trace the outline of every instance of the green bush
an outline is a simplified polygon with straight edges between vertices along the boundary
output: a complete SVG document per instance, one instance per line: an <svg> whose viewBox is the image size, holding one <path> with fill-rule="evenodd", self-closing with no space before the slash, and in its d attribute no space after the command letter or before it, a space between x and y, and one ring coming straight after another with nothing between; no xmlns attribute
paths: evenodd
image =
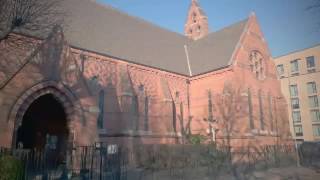
<svg viewBox="0 0 320 180"><path fill-rule="evenodd" d="M186 138L188 139L190 144L194 145L198 145L204 143L206 141L206 137L204 135L198 134L194 134L190 135Z"/></svg>
<svg viewBox="0 0 320 180"><path fill-rule="evenodd" d="M0 156L0 180L13 180L17 179L22 176L23 172L23 166L22 162L13 157L8 155L3 155L5 156Z"/></svg>

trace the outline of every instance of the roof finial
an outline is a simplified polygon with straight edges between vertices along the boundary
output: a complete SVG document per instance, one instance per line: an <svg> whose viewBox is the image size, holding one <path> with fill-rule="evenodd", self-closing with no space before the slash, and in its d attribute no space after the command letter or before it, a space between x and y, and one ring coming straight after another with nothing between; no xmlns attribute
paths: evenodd
<svg viewBox="0 0 320 180"><path fill-rule="evenodd" d="M253 11L251 11L250 14L250 16L256 16L255 12Z"/></svg>

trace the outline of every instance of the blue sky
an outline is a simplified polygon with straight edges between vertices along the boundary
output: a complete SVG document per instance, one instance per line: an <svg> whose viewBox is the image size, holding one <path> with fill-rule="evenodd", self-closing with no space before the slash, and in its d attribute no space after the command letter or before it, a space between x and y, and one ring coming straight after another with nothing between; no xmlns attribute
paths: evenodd
<svg viewBox="0 0 320 180"><path fill-rule="evenodd" d="M320 9L314 10L305 10L317 0L199 0L201 6L208 16L209 21L210 31L216 31L224 27L249 17L250 12L254 11L256 14L261 27L270 48L271 52L274 57L298 50L310 47L320 43ZM186 19L187 13L191 0L98 0L130 15L135 16L172 31L177 32L182 34L184 30L184 26Z"/></svg>

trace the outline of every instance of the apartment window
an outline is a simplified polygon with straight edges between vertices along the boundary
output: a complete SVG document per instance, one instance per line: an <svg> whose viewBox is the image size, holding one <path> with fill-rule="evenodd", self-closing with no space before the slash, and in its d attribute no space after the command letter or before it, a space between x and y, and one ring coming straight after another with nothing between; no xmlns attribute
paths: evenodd
<svg viewBox="0 0 320 180"><path fill-rule="evenodd" d="M292 105L292 109L299 109L300 107L299 103L299 99L297 98L292 98L291 101Z"/></svg>
<svg viewBox="0 0 320 180"><path fill-rule="evenodd" d="M316 96L309 96L309 104L310 108L314 108L319 106L318 99L318 97Z"/></svg>
<svg viewBox="0 0 320 180"><path fill-rule="evenodd" d="M315 68L315 60L314 56L310 56L306 58L307 64L307 68L310 69Z"/></svg>
<svg viewBox="0 0 320 180"><path fill-rule="evenodd" d="M314 136L320 136L320 125L313 125L313 132Z"/></svg>
<svg viewBox="0 0 320 180"><path fill-rule="evenodd" d="M295 97L298 96L298 90L297 85L290 85L290 93L291 97Z"/></svg>
<svg viewBox="0 0 320 180"><path fill-rule="evenodd" d="M291 72L294 73L298 73L299 69L298 59L291 61Z"/></svg>
<svg viewBox="0 0 320 180"><path fill-rule="evenodd" d="M293 122L296 123L300 123L301 121L301 116L300 111L293 111L292 114Z"/></svg>
<svg viewBox="0 0 320 180"><path fill-rule="evenodd" d="M277 72L279 77L283 76L284 74L284 68L283 64L279 64L281 65L277 65Z"/></svg>
<svg viewBox="0 0 320 180"><path fill-rule="evenodd" d="M307 68L309 69L310 68L314 68L315 66L315 61L314 56L310 56L306 58L307 62Z"/></svg>
<svg viewBox="0 0 320 180"><path fill-rule="evenodd" d="M308 82L307 85L308 94L316 94L317 92L316 83L314 82Z"/></svg>
<svg viewBox="0 0 320 180"><path fill-rule="evenodd" d="M319 110L311 110L311 118L313 122L320 122L320 114Z"/></svg>
<svg viewBox="0 0 320 180"><path fill-rule="evenodd" d="M296 136L303 136L303 134L302 125L295 125L294 127L294 131Z"/></svg>

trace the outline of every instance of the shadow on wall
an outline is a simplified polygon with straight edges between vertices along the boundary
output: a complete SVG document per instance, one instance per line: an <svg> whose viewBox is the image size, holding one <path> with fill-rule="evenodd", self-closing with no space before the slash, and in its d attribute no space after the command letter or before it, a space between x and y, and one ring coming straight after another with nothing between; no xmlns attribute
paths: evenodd
<svg viewBox="0 0 320 180"><path fill-rule="evenodd" d="M135 88L130 76L126 67L120 67L116 77L114 74L108 81L110 81L105 85L101 82L101 78L98 74L94 76L87 82L94 97L96 97L96 102L99 108L99 114L97 120L97 126L100 133L100 137L108 137L131 136L139 137L145 135L151 135L155 133L159 135L167 135L170 133L176 132L176 120L175 105L172 100L171 96L162 99L159 97L149 97L147 92L142 88Z"/></svg>

